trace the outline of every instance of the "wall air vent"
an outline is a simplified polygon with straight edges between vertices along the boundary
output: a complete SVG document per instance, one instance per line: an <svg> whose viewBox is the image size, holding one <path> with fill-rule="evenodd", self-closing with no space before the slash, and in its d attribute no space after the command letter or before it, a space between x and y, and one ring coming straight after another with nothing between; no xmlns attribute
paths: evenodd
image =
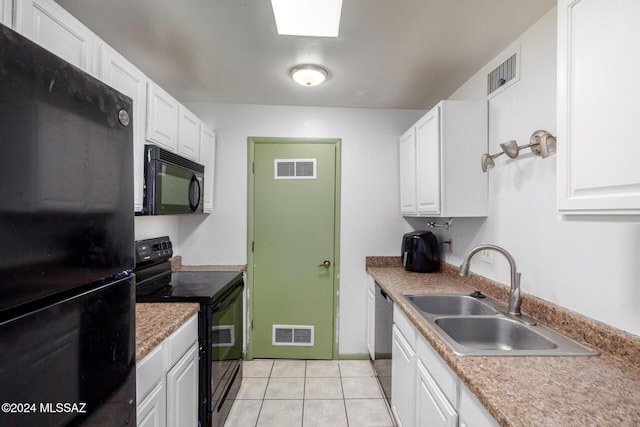
<svg viewBox="0 0 640 427"><path fill-rule="evenodd" d="M517 52L512 54L509 58L505 60L489 73L487 77L487 96L490 98L500 93L518 81L520 76L519 68L519 48Z"/></svg>
<svg viewBox="0 0 640 427"><path fill-rule="evenodd" d="M272 345L277 346L314 346L314 326L288 325L273 325L272 334Z"/></svg>

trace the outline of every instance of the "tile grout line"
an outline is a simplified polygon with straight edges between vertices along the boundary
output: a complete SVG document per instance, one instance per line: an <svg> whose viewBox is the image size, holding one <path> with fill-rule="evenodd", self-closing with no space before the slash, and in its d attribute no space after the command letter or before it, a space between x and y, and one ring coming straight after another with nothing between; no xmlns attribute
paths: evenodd
<svg viewBox="0 0 640 427"><path fill-rule="evenodd" d="M300 423L301 427L304 427L304 421L305 399L306 388L307 370L308 361L306 359L305 361L305 365L303 379L303 383L302 406L302 410L301 419Z"/></svg>
<svg viewBox="0 0 640 427"><path fill-rule="evenodd" d="M270 370L269 371L269 375L267 378L267 383L264 390L260 404L260 408L257 415L254 427L257 427L263 407L266 395L267 389L269 385L271 378L271 376L275 362L276 361L272 361Z"/></svg>
<svg viewBox="0 0 640 427"><path fill-rule="evenodd" d="M348 414L346 406L346 398L344 390L341 365L340 364L338 360L338 368L340 383L340 388L341 386L343 408L345 416L347 427L349 427L349 421Z"/></svg>

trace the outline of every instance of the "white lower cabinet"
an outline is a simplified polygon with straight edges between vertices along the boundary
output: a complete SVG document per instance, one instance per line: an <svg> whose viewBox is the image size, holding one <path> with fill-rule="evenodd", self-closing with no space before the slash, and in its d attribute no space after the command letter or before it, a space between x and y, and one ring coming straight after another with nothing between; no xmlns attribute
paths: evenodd
<svg viewBox="0 0 640 427"><path fill-rule="evenodd" d="M476 396L463 384L460 384L460 399L458 411L460 416L459 423L459 427L495 427L499 426L498 422L494 419L484 406L480 403Z"/></svg>
<svg viewBox="0 0 640 427"><path fill-rule="evenodd" d="M176 364L167 374L167 421L169 426L198 426L198 346L196 342L191 348Z"/></svg>
<svg viewBox="0 0 640 427"><path fill-rule="evenodd" d="M164 382L158 382L148 394L143 401L138 404L137 409L137 427L162 427L166 426L166 392Z"/></svg>
<svg viewBox="0 0 640 427"><path fill-rule="evenodd" d="M393 328L392 353L392 403L391 408L399 427L410 427L414 425L415 415L415 388L411 386L415 381L415 352L395 324Z"/></svg>
<svg viewBox="0 0 640 427"><path fill-rule="evenodd" d="M139 362L136 367L137 419L137 427L162 427L167 426L194 427L198 426L198 386L199 358L197 335L197 314L188 320Z"/></svg>
<svg viewBox="0 0 640 427"><path fill-rule="evenodd" d="M416 357L415 349L416 331L412 324L401 311L397 309L394 304L393 319L392 342L392 375L391 408L399 427L412 427L415 423L415 411L416 403L415 399Z"/></svg>
<svg viewBox="0 0 640 427"><path fill-rule="evenodd" d="M392 378L392 411L399 427L495 427L499 425L474 395L462 382L435 350L422 336L400 309L394 307Z"/></svg>
<svg viewBox="0 0 640 427"><path fill-rule="evenodd" d="M456 411L443 394L423 363L420 359L417 363L417 378L416 401L416 420L415 425L421 427L457 427L458 423L458 415Z"/></svg>

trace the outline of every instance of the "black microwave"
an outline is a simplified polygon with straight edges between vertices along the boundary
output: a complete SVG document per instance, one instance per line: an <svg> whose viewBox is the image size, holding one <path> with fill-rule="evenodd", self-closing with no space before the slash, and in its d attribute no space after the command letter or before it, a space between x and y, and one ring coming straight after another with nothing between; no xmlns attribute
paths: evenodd
<svg viewBox="0 0 640 427"><path fill-rule="evenodd" d="M144 170L143 215L159 215L203 213L204 195L204 166L155 145L145 145Z"/></svg>

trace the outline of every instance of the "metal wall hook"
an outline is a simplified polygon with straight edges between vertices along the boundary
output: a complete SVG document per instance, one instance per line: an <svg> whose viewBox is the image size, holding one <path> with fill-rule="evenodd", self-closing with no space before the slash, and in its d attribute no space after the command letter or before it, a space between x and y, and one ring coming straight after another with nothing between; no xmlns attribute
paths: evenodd
<svg viewBox="0 0 640 427"><path fill-rule="evenodd" d="M451 217L446 223L442 224L438 224L432 221L428 222L427 223L427 227L432 228L444 228L448 229L451 227L454 218Z"/></svg>

